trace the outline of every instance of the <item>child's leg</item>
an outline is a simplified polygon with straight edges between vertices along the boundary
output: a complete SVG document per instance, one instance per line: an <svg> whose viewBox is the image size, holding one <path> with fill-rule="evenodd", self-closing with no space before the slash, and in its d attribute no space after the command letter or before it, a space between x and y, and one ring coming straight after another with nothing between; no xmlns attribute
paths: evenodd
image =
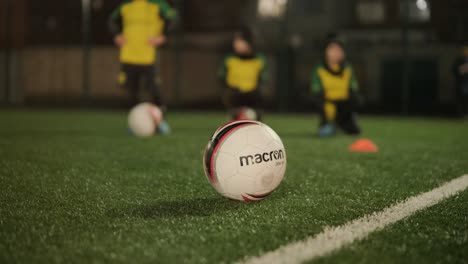
<svg viewBox="0 0 468 264"><path fill-rule="evenodd" d="M255 111L256 115L256 119L257 121L261 121L263 113L262 110L263 101L261 96L260 91L256 90L255 91L243 94L243 97L242 106L245 106L251 108Z"/></svg>
<svg viewBox="0 0 468 264"><path fill-rule="evenodd" d="M349 102L343 102L339 104L338 103L337 120L337 124L346 134L353 135L357 135L361 133L361 131L357 123L356 117L356 113L353 110Z"/></svg>
<svg viewBox="0 0 468 264"><path fill-rule="evenodd" d="M337 111L337 107L335 103L329 102L324 102L321 107L320 115L319 134L320 137L328 137L334 135L336 131L335 126L334 127Z"/></svg>
<svg viewBox="0 0 468 264"><path fill-rule="evenodd" d="M238 107L239 101L239 91L230 87L226 87L223 96L223 102L227 110L228 109L229 110L233 108Z"/></svg>
<svg viewBox="0 0 468 264"><path fill-rule="evenodd" d="M153 65L149 66L145 66L143 73L143 78L145 89L151 94L153 103L157 105L163 113L163 118L159 124L158 129L159 133L163 135L167 135L171 133L171 129L169 124L167 121L167 108L160 93L160 88L158 80L157 72L157 68Z"/></svg>
<svg viewBox="0 0 468 264"><path fill-rule="evenodd" d="M160 90L157 73L157 68L153 65L149 66L145 66L144 69L143 77L145 89L150 93L153 101L164 113L165 110L165 105L160 93Z"/></svg>
<svg viewBox="0 0 468 264"><path fill-rule="evenodd" d="M129 93L130 97L130 107L132 107L138 103L139 77L140 79L140 70L138 66L126 64L122 64L124 65L121 65L121 71L119 77L119 84Z"/></svg>
<svg viewBox="0 0 468 264"><path fill-rule="evenodd" d="M227 87L227 88L225 92L224 103L231 116L232 121L237 119L237 114L239 109L242 105L242 99L243 101L242 94L236 89L232 89L234 88Z"/></svg>

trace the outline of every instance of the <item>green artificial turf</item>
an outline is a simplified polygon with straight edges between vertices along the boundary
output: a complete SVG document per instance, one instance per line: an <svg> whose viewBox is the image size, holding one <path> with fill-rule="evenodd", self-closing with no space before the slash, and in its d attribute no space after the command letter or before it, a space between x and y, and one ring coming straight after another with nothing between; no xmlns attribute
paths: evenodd
<svg viewBox="0 0 468 264"><path fill-rule="evenodd" d="M169 120L174 132L171 136L137 139L127 134L126 113L110 112L0 110L0 263L100 262L143 263L208 263L231 262L262 253L318 233L326 226L334 226L382 209L407 197L430 190L444 182L468 173L468 122L456 120L426 120L411 118L362 118L363 136L371 139L381 148L378 154L364 154L348 153L347 148L356 138L341 135L328 139L319 139L314 136L317 121L313 116L267 115L265 121L282 137L288 156L288 167L285 180L273 195L258 203L245 203L228 200L217 194L205 179L202 164L202 154L207 141L216 128L226 120L226 115L213 113L171 113ZM375 263L416 262L468 262L468 240L468 196L465 192L387 228L328 256L317 262L364 262Z"/></svg>
<svg viewBox="0 0 468 264"><path fill-rule="evenodd" d="M314 263L376 263L376 259L380 263L468 263L468 190L464 192L433 207L421 212L390 227L383 231L372 234L365 240L354 244L329 257L325 257Z"/></svg>

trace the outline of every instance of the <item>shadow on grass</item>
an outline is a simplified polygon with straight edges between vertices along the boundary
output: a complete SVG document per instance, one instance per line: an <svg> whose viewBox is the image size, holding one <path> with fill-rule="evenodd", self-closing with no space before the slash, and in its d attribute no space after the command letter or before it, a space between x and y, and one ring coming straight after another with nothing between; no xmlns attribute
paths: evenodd
<svg viewBox="0 0 468 264"><path fill-rule="evenodd" d="M209 216L215 214L222 213L222 212L235 210L243 206L243 203L236 201L228 200L220 197L218 198L197 198L188 200L170 201L162 201L149 204L139 205L122 208L115 208L107 211L106 215L110 217L119 218L126 218L130 217L141 218L178 218L194 216Z"/></svg>

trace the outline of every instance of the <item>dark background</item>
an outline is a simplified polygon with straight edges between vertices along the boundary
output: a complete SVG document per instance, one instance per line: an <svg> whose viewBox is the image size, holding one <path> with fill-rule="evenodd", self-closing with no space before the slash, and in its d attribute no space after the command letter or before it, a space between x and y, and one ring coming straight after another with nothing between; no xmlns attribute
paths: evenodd
<svg viewBox="0 0 468 264"><path fill-rule="evenodd" d="M426 114L452 114L455 110L455 94L450 66L457 55L460 45L468 42L468 0L426 0L428 17L420 15L417 0L288 0L262 0L283 3L283 13L275 16L262 13L260 0L228 0L220 1L198 0L175 0L169 2L180 11L180 18L171 28L170 42L161 52L160 71L163 81L163 93L173 106L183 108L220 108L220 92L216 72L233 32L241 25L248 24L255 30L259 49L268 56L270 81L265 92L266 103L271 110L292 111L312 109L308 96L309 77L314 65L320 61L321 43L329 32L338 32L347 45L349 58L355 66L366 102L363 111L381 113ZM118 72L117 50L112 46L112 38L107 29L107 17L122 2L118 0L0 0L0 102L4 105L70 105L117 106L126 100L125 93L116 86L115 78ZM361 8L375 6L371 11L360 12Z"/></svg>

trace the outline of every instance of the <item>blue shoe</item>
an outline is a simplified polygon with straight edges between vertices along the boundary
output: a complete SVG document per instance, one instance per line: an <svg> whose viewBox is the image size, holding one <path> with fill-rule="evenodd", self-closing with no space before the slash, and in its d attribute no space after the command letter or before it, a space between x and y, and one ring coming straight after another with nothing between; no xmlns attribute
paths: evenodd
<svg viewBox="0 0 468 264"><path fill-rule="evenodd" d="M164 135L169 135L171 133L171 129L167 121L163 120L163 122L162 120L158 128L158 130L159 134Z"/></svg>
<svg viewBox="0 0 468 264"><path fill-rule="evenodd" d="M333 136L336 132L335 126L331 124L327 124L322 126L319 128L319 137L323 137L322 138Z"/></svg>

